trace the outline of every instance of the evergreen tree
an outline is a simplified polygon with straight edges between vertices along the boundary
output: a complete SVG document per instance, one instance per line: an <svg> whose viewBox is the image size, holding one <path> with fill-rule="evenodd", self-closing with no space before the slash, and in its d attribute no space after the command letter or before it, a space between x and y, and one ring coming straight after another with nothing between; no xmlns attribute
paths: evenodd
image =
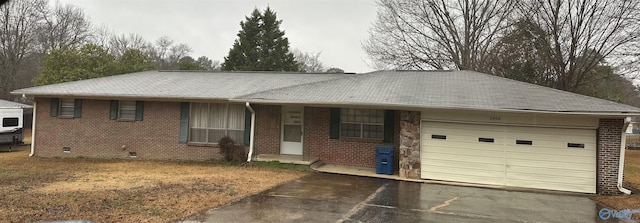
<svg viewBox="0 0 640 223"><path fill-rule="evenodd" d="M250 17L245 17L246 20L240 23L241 27L233 46L230 50L222 66L222 70L253 71L298 71L299 67L294 56L289 50L289 44L288 39L284 36L285 32L280 30L279 26L283 20L277 20L276 13L267 7L263 14L258 9L254 9Z"/></svg>

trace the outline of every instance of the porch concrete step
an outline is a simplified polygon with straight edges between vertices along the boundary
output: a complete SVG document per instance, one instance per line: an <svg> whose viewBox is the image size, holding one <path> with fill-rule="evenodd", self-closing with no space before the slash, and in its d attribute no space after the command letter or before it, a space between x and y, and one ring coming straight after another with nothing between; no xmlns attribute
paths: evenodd
<svg viewBox="0 0 640 223"><path fill-rule="evenodd" d="M302 155L295 155L273 154L258 154L255 160L258 161L270 162L271 161L277 161L281 163L285 163L303 165L310 165L318 161L318 158L312 158L308 160L304 160Z"/></svg>

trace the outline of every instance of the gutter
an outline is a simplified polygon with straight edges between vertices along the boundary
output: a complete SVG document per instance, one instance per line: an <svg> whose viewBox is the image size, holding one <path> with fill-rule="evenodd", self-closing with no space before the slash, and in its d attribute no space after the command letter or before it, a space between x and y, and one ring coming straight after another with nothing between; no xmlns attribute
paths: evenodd
<svg viewBox="0 0 640 223"><path fill-rule="evenodd" d="M35 153L35 149L36 123L37 123L36 120L37 109L36 108L37 104L35 100L34 99L33 108L33 114L31 130L32 132L31 137L31 141L30 145L31 149L29 156L29 157L33 157Z"/></svg>
<svg viewBox="0 0 640 223"><path fill-rule="evenodd" d="M228 102L247 102L257 104L280 104L303 105L312 105L318 107L340 107L363 108L369 108L373 107L381 109L401 110L418 111L422 111L432 109L455 110L476 111L494 112L517 113L542 114L561 115L580 115L587 116L610 117L619 117L640 116L640 112L634 111L604 111L596 112L574 111L556 111L534 110L499 108L479 108L455 106L448 107L442 106L426 106L414 105L392 104L368 103L346 102L310 101L288 100L278 100L260 99L256 98L252 99L240 98L229 98Z"/></svg>
<svg viewBox="0 0 640 223"><path fill-rule="evenodd" d="M624 119L624 123L621 134L621 141L620 156L619 163L618 176L617 187L619 191L627 195L631 194L631 191L625 188L623 188L623 181L624 163L625 159L626 137L626 130L631 121L631 117L627 117Z"/></svg>
<svg viewBox="0 0 640 223"><path fill-rule="evenodd" d="M247 159L247 162L251 162L252 157L254 148L254 144L255 124L255 110L251 107L249 102L246 102L246 108L252 113L251 118L250 140L249 151Z"/></svg>

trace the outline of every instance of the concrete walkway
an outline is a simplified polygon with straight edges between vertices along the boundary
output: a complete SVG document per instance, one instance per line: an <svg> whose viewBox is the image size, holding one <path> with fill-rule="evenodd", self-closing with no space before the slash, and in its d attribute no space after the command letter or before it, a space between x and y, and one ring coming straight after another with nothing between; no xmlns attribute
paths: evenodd
<svg viewBox="0 0 640 223"><path fill-rule="evenodd" d="M587 196L522 192L469 187L420 183L365 177L361 177L322 173L315 173L295 181L282 185L220 208L210 210L182 222L336 222L619 222L617 221L602 221L598 214L600 208Z"/></svg>

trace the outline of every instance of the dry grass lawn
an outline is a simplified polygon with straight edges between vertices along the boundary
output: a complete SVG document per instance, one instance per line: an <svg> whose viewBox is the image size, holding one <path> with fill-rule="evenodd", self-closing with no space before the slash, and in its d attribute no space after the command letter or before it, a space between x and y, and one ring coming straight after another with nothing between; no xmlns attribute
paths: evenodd
<svg viewBox="0 0 640 223"><path fill-rule="evenodd" d="M252 194L301 177L309 173L304 171L255 166L235 166L217 162L197 162L118 160L47 158L29 158L28 146L22 146L18 152L0 152L0 218L2 222L32 222L44 220L85 219L97 222L169 222L183 219L205 210L216 207ZM0 151L7 151L3 147Z"/></svg>
<svg viewBox="0 0 640 223"><path fill-rule="evenodd" d="M620 210L629 209L636 209L640 210L640 194L638 194L640 191L640 175L640 150L626 150L625 158L624 181L624 186L630 189L633 191L632 195L624 196L598 196L594 198L597 202L610 209ZM640 220L640 213L633 214L633 219Z"/></svg>

